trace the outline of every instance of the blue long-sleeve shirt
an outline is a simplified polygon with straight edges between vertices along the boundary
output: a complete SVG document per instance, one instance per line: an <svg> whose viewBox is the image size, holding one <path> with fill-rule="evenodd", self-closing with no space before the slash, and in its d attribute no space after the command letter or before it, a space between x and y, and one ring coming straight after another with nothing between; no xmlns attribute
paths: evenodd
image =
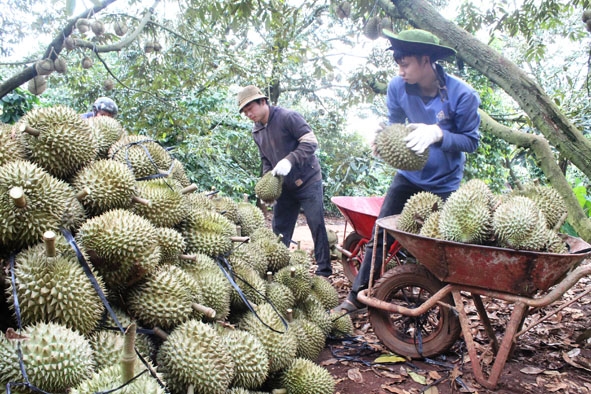
<svg viewBox="0 0 591 394"><path fill-rule="evenodd" d="M436 193L443 193L457 190L462 179L466 153L474 152L478 146L480 135L478 131L480 123L480 117L477 110L481 102L476 91L466 83L455 77L446 74L438 64L437 71L446 81L447 100L442 100L441 93L425 102L419 94L418 86L408 84L399 76L394 77L388 85L387 102L390 123L415 123L438 124L443 132L443 137L440 142L433 144L429 147L429 157L424 169L417 171L407 171L399 170L398 173L422 189Z"/></svg>

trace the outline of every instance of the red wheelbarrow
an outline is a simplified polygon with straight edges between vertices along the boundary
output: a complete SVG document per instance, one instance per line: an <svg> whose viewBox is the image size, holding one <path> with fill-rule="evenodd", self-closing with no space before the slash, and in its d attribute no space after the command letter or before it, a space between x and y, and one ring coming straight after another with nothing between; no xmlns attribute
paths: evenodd
<svg viewBox="0 0 591 394"><path fill-rule="evenodd" d="M385 197L375 196L368 197L360 196L335 196L330 199L339 210L346 220L344 232L344 240L342 245L336 245L336 249L342 254L341 262L343 266L343 270L348 279L353 282L358 272L359 267L365 256L365 247L370 240L372 235L372 231ZM395 241L389 248L383 266L383 271L393 262L399 264L401 259L406 257L402 251L401 245ZM354 231L348 233L347 227L349 223Z"/></svg>
<svg viewBox="0 0 591 394"><path fill-rule="evenodd" d="M563 236L569 248L569 254L558 254L515 250L503 248L446 241L400 231L396 227L398 215L377 219L376 225L381 227L417 258L419 264L404 264L391 269L374 284L370 280L369 288L359 293L358 299L368 306L370 322L377 336L392 351L409 357L420 358L442 353L449 349L462 333L469 353L475 378L484 388L495 389L503 368L512 351L518 337L558 311L549 313L543 318L522 329L528 310L547 306L557 300L583 277L591 274L591 265L579 265L583 260L591 256L591 245L578 238ZM496 358L487 377L484 372L470 329L470 323L464 308L465 296L472 298ZM514 305L502 340L499 346L481 296L500 299ZM590 288L572 300L569 305L591 291Z"/></svg>

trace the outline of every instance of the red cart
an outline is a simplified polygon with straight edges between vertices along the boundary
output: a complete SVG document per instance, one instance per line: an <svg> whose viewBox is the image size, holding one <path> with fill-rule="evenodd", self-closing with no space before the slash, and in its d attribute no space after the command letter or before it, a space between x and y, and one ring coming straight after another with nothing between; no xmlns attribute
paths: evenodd
<svg viewBox="0 0 591 394"><path fill-rule="evenodd" d="M335 247L341 252L342 256L341 262L343 266L343 270L348 279L352 282L356 276L360 265L365 255L365 247L370 240L372 235L372 231L385 197L375 196L371 197L357 196L335 196L330 199L337 207L346 220L343 243ZM389 249L383 265L383 270L387 269L389 263L400 263L400 260L407 257L398 242L394 242ZM348 233L347 227L349 223L354 231Z"/></svg>
<svg viewBox="0 0 591 394"><path fill-rule="evenodd" d="M376 334L387 347L396 353L411 357L426 357L444 352L463 334L471 361L475 378L484 388L495 389L504 366L512 351L518 337L543 320L539 320L522 329L528 310L547 306L557 300L583 277L591 274L591 265L579 265L583 260L591 256L591 245L578 238L563 236L569 247L569 254L557 254L515 250L497 247L459 243L430 238L401 231L396 228L398 215L377 219L376 224L398 240L401 245L417 258L419 264L404 264L391 269L375 283L370 282L369 288L359 293L358 299L369 307L369 319ZM495 355L495 359L487 378L484 371L470 329L470 324L464 308L465 296L472 299ZM514 305L502 340L499 346L481 296L500 299ZM591 291L591 289L573 299L570 304ZM544 319L554 315L555 311L546 315Z"/></svg>

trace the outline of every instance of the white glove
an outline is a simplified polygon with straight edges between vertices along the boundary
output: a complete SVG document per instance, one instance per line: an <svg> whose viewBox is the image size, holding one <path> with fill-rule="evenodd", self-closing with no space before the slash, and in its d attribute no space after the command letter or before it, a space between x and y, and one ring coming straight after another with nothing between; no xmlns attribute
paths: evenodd
<svg viewBox="0 0 591 394"><path fill-rule="evenodd" d="M277 164L272 171L272 175L286 176L290 171L292 167L292 165L289 160L285 159L281 159Z"/></svg>
<svg viewBox="0 0 591 394"><path fill-rule="evenodd" d="M406 146L417 154L422 154L428 147L434 143L441 141L443 137L443 133L439 126L435 124L429 125L421 123L411 123L406 126L406 129L411 132L403 140L407 142Z"/></svg>

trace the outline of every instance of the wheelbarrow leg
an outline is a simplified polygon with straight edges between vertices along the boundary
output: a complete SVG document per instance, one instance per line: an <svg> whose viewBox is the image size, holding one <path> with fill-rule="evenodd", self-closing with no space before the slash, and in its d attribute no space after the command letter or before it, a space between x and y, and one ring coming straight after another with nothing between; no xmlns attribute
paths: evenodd
<svg viewBox="0 0 591 394"><path fill-rule="evenodd" d="M500 345L500 349L496 355L491 372L487 380L485 376L476 349L470 329L470 324L465 311L462 298L459 290L453 290L452 292L456 308L458 312L463 335L471 361L473 371L476 381L484 387L493 390L495 389L504 366L511 352L515 335L522 323L524 314L528 311L527 305L521 302L516 302L504 335Z"/></svg>
<svg viewBox="0 0 591 394"><path fill-rule="evenodd" d="M495 354L497 353L499 348L498 341L495 334L491 324L490 320L483 303L480 294L472 294L472 298L475 306L480 317L482 323L488 336L491 341L491 345Z"/></svg>

